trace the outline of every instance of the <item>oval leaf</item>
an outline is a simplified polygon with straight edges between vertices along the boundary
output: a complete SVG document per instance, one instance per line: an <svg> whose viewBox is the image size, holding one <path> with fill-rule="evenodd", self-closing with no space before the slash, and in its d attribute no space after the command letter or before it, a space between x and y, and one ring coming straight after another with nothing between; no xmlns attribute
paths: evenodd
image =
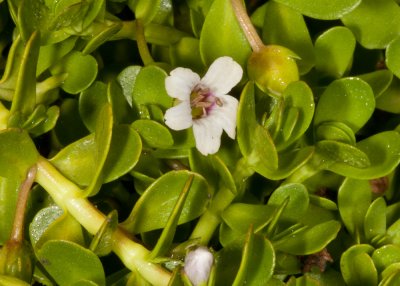
<svg viewBox="0 0 400 286"><path fill-rule="evenodd" d="M139 233L161 228L165 227L169 217L184 186L189 177L194 175L194 179L180 217L178 224L182 224L191 220L199 216L204 212L209 201L209 196L207 184L205 180L197 174L186 171L172 171L162 176L153 183L143 194L135 205L129 217L122 224L124 227L134 233Z"/></svg>

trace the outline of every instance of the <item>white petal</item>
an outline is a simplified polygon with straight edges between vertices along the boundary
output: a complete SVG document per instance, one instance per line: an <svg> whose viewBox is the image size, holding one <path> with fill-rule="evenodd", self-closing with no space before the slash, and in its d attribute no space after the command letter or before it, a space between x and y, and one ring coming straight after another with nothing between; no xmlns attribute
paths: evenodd
<svg viewBox="0 0 400 286"><path fill-rule="evenodd" d="M188 101L185 101L167 110L164 116L165 124L169 127L174 130L181 130L186 129L192 126L192 118L190 104Z"/></svg>
<svg viewBox="0 0 400 286"><path fill-rule="evenodd" d="M227 133L230 138L234 139L235 137L237 111L238 107L238 100L230 95L221 95L217 97L222 101L222 106L215 105L214 109L209 113L210 118L217 124Z"/></svg>
<svg viewBox="0 0 400 286"><path fill-rule="evenodd" d="M214 258L211 252L205 247L200 247L195 250L188 253L185 258L184 272L185 272L191 282L195 286L207 282L210 274L211 268L214 262Z"/></svg>
<svg viewBox="0 0 400 286"><path fill-rule="evenodd" d="M215 124L210 116L208 116L203 118L199 119L193 121L193 131L195 139L196 144L196 148L204 155L213 154L219 150L221 141L221 136L223 131L221 127L217 124Z"/></svg>
<svg viewBox="0 0 400 286"><path fill-rule="evenodd" d="M227 94L234 86L238 84L242 77L243 73L242 67L231 58L229 57L220 57L213 62L209 68L205 76L202 78L201 83L208 87L216 95Z"/></svg>
<svg viewBox="0 0 400 286"><path fill-rule="evenodd" d="M182 101L186 100L190 100L190 96L191 92L195 85L199 83L200 79L199 75L195 73L191 70L186 68L177 68L170 72L170 76L166 77L165 82L166 91L170 97L176 98Z"/></svg>

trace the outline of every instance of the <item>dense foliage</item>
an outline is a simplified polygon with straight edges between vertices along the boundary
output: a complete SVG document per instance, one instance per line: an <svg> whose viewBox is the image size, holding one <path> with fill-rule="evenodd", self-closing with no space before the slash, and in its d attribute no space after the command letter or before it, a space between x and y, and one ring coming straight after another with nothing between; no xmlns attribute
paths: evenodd
<svg viewBox="0 0 400 286"><path fill-rule="evenodd" d="M400 285L400 199L397 167L400 161L400 9L398 0L247 0L0 0L0 246L0 285L191 285L191 278L184 264L186 254L196 248L206 253L208 248L215 257L207 285ZM229 56L243 68L242 80L228 93L237 99L236 131L222 135L219 152L204 156L196 144L200 139L191 129L173 130L165 123L164 114L178 103L166 89L166 80L176 67L188 68L203 77L214 61ZM192 89L189 105L199 98L196 108L207 117L202 95ZM228 66L214 77L224 83L231 71ZM222 105L218 96L212 104ZM192 112L194 123L200 116Z"/></svg>

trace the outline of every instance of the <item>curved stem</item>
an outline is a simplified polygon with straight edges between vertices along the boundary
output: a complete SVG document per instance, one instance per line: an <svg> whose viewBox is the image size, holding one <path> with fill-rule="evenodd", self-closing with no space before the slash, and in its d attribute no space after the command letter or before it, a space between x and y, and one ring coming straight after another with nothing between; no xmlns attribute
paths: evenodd
<svg viewBox="0 0 400 286"><path fill-rule="evenodd" d="M142 22L138 19L136 19L136 26L135 24L136 32L136 40L140 56L145 66L146 66L154 62L154 61L150 52L145 38L144 29Z"/></svg>
<svg viewBox="0 0 400 286"><path fill-rule="evenodd" d="M50 195L59 206L65 209L84 227L92 234L96 234L101 227L106 217L94 206L85 198L81 197L84 191L67 179L50 163L46 159L41 157L37 163L37 171L36 182L40 184ZM150 253L144 246L132 240L122 229L118 228L114 234L114 239L113 250L120 258L126 267L132 270L137 271L148 281L154 285L167 286L172 275L162 267L148 261L148 257Z"/></svg>
<svg viewBox="0 0 400 286"><path fill-rule="evenodd" d="M234 12L239 23L246 37L254 52L259 52L264 46L264 45L256 30L249 17L246 10L241 1L243 0L231 0L231 2Z"/></svg>
<svg viewBox="0 0 400 286"><path fill-rule="evenodd" d="M36 165L31 167L28 172L26 178L22 183L19 190L18 197L14 222L11 234L10 240L17 242L23 242L24 229L25 213L28 199L31 188L34 182L37 171Z"/></svg>

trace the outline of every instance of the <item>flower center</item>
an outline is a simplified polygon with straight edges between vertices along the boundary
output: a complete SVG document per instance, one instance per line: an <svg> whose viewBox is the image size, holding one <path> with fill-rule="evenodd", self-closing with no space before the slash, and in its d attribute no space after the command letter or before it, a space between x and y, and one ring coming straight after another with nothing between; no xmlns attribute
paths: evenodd
<svg viewBox="0 0 400 286"><path fill-rule="evenodd" d="M211 91L207 88L200 85L196 85L193 89L190 96L190 102L192 118L195 119L201 118L207 116L212 109L215 105L222 106L222 101L217 97L213 95Z"/></svg>

